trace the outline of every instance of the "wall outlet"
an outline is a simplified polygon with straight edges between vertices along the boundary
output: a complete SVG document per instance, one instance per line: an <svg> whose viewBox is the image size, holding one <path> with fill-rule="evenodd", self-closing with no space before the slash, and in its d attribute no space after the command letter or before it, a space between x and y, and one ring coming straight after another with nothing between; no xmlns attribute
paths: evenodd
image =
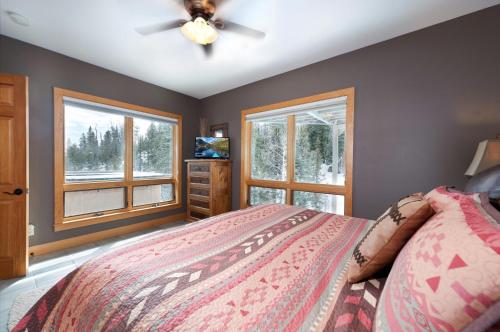
<svg viewBox="0 0 500 332"><path fill-rule="evenodd" d="M34 236L35 234L35 225L31 224L29 224L29 230L28 228L29 234L29 236Z"/></svg>

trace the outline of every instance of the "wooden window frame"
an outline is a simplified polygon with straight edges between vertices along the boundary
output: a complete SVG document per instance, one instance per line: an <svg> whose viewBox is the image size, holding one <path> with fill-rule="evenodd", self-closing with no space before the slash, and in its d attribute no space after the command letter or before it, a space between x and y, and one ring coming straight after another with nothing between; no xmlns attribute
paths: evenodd
<svg viewBox="0 0 500 332"><path fill-rule="evenodd" d="M240 203L240 208L245 208L249 206L249 187L254 186L267 188L286 189L286 204L293 205L293 191L300 191L338 195L344 196L344 215L348 216L352 216L352 197L353 163L354 123L354 114L355 88L348 88L306 97L258 107L241 111L241 173L240 186L241 190ZM323 100L338 98L339 97L347 97L346 104L345 160L345 186L336 185L295 182L294 178L295 174L294 170L295 166L295 115L288 115L287 142L287 178L285 181L251 179L251 129L252 123L246 120L246 115L257 113L315 102Z"/></svg>
<svg viewBox="0 0 500 332"><path fill-rule="evenodd" d="M182 206L182 116L177 114L162 111L83 93L55 87L54 92L54 155L55 213L54 230L59 231L76 228L139 216L162 212L183 207ZM133 124L132 117L125 116L125 159L124 180L120 181L85 182L79 183L65 183L64 142L64 97L69 97L77 99L148 114L176 119L178 124L174 126L173 143L173 162L172 177L133 180ZM110 188L126 188L126 207L122 209L106 211L98 216L93 213L69 217L64 217L64 192L103 189ZM133 207L133 188L137 186L156 185L161 184L174 184L174 200L169 202Z"/></svg>

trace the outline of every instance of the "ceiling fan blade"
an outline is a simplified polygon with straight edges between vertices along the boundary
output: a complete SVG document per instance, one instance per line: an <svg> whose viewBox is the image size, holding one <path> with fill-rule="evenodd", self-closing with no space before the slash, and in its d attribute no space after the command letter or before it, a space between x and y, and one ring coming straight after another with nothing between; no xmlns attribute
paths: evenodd
<svg viewBox="0 0 500 332"><path fill-rule="evenodd" d="M208 58L212 57L213 53L213 44L208 44L206 45L201 45L205 55Z"/></svg>
<svg viewBox="0 0 500 332"><path fill-rule="evenodd" d="M248 36L254 38L265 38L266 34L263 32L231 21L216 19L214 22L214 24L218 29L226 31L233 32Z"/></svg>
<svg viewBox="0 0 500 332"><path fill-rule="evenodd" d="M136 32L137 32L142 35L146 36L152 34L169 30L181 27L181 26L188 21L185 20L176 20L172 21L161 23L135 28Z"/></svg>

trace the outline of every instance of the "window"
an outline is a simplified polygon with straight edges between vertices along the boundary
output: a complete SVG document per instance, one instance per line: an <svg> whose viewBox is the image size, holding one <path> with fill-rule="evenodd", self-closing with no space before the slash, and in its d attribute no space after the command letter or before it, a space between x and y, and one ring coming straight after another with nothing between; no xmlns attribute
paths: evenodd
<svg viewBox="0 0 500 332"><path fill-rule="evenodd" d="M333 213L351 215L352 211L352 169L354 88L337 91L243 111L242 116L242 171L241 184L242 188L241 207L270 203L285 203Z"/></svg>
<svg viewBox="0 0 500 332"><path fill-rule="evenodd" d="M293 191L293 203L294 205L316 210L322 211L330 213L340 214L344 214L344 196L340 195L336 195L320 193L297 191Z"/></svg>
<svg viewBox="0 0 500 332"><path fill-rule="evenodd" d="M250 192L250 205L256 205L269 204L274 203L285 204L286 191L282 189L265 188L252 186L249 188Z"/></svg>
<svg viewBox="0 0 500 332"><path fill-rule="evenodd" d="M66 90L54 88L55 142L55 230L62 230L178 208L181 206L181 163L180 154L182 118L178 115Z"/></svg>
<svg viewBox="0 0 500 332"><path fill-rule="evenodd" d="M138 118L133 120L134 135L133 142L134 168L133 175L134 179L145 178L153 178L172 177L173 165L173 136L174 126L172 123L155 120L142 119Z"/></svg>
<svg viewBox="0 0 500 332"><path fill-rule="evenodd" d="M287 117L279 117L273 119L257 121L252 122L251 131L251 152L250 156L251 172L251 177L256 179L269 180L275 180L284 181L287 176L286 172L287 156Z"/></svg>
<svg viewBox="0 0 500 332"><path fill-rule="evenodd" d="M119 115L99 111L91 110L80 107L75 104L68 103L64 106L65 168L65 181L68 183L74 182L97 181L124 180L124 156L125 152L124 131L124 117Z"/></svg>
<svg viewBox="0 0 500 332"><path fill-rule="evenodd" d="M346 122L346 118L345 105L341 105L340 110L335 110L331 109L303 114L299 114L295 116L295 181L302 183L308 183L338 185L343 186L345 182L344 145Z"/></svg>

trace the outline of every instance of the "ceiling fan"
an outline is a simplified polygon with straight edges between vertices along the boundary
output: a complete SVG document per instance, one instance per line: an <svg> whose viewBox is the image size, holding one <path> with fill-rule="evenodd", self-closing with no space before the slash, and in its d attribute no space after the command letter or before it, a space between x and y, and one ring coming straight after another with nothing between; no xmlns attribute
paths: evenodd
<svg viewBox="0 0 500 332"><path fill-rule="evenodd" d="M182 33L193 42L201 45L206 55L211 56L213 49L212 44L217 40L218 34L218 30L233 32L255 38L264 38L266 33L231 21L219 19L213 19L216 9L216 1L212 0L184 0L184 7L191 17L190 21L181 19L140 27L134 29L139 33L144 36L173 29L180 28ZM218 3L222 2L219 0Z"/></svg>

